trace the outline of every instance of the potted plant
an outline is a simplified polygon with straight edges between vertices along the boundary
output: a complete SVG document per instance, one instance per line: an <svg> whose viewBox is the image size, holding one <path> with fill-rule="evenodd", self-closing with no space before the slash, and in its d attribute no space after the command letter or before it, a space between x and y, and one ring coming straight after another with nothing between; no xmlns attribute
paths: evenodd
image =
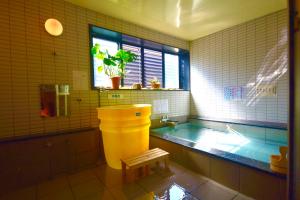
<svg viewBox="0 0 300 200"><path fill-rule="evenodd" d="M92 55L98 59L103 61L103 65L99 66L98 65L98 70L100 73L104 70L105 74L110 77L110 78L112 82L112 88L115 89L119 89L120 82L121 78L124 78L126 74L126 65L131 62L133 62L137 59L137 55L129 51L126 51L122 49L119 49L115 55L110 55L107 50L104 52L100 50L100 46L99 44L95 44L92 48Z"/></svg>
<svg viewBox="0 0 300 200"><path fill-rule="evenodd" d="M156 78L158 77L152 77L154 78L150 80L151 86L153 89L159 89L160 87L160 83L158 79Z"/></svg>

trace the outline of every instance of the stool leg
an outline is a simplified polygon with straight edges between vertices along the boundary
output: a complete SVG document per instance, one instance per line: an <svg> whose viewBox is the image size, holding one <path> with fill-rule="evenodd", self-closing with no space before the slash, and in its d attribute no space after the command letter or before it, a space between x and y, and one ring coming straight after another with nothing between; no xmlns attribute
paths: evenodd
<svg viewBox="0 0 300 200"><path fill-rule="evenodd" d="M126 181L126 164L122 162L122 176L124 181Z"/></svg>
<svg viewBox="0 0 300 200"><path fill-rule="evenodd" d="M145 174L147 176L148 176L150 171L149 166L150 165L145 165L144 169L145 171L144 175Z"/></svg>
<svg viewBox="0 0 300 200"><path fill-rule="evenodd" d="M158 160L156 163L156 167L158 171L160 165Z"/></svg>
<svg viewBox="0 0 300 200"><path fill-rule="evenodd" d="M144 175L144 169L145 168L141 167L139 169L139 177L143 177Z"/></svg>
<svg viewBox="0 0 300 200"><path fill-rule="evenodd" d="M134 169L129 169L127 175L127 179L129 183L134 181L135 179L135 173Z"/></svg>

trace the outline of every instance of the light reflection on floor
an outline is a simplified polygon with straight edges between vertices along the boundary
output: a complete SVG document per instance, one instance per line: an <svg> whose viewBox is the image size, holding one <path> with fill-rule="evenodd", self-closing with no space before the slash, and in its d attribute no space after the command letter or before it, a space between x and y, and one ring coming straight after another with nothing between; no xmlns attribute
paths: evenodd
<svg viewBox="0 0 300 200"><path fill-rule="evenodd" d="M164 191L163 195L160 196L156 195L154 197L155 200L196 200L198 199L192 196L192 195L187 192L187 190L180 186L175 183L168 188Z"/></svg>
<svg viewBox="0 0 300 200"><path fill-rule="evenodd" d="M169 166L169 170L165 170L163 166L152 165L149 176L141 177L131 183L124 182L121 170L116 170L111 168L105 164L101 164L97 167L80 171L76 173L66 174L31 186L26 188L21 188L17 190L0 197L1 200L21 200L25 199L32 200L53 200L57 199L70 200L84 199L85 200L157 200L218 200L221 196L223 200L253 200L237 192L219 184L212 180L194 172L189 170L178 164L170 161Z"/></svg>

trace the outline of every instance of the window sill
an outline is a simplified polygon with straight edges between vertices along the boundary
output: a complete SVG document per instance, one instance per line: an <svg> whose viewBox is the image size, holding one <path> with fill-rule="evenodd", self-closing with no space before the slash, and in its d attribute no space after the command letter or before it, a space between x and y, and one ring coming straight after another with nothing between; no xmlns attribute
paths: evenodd
<svg viewBox="0 0 300 200"><path fill-rule="evenodd" d="M118 89L106 88L94 88L95 90L106 91L129 91L127 90L132 91L188 91L190 90L178 89L164 88L154 89L150 88L134 89L125 87L123 88Z"/></svg>

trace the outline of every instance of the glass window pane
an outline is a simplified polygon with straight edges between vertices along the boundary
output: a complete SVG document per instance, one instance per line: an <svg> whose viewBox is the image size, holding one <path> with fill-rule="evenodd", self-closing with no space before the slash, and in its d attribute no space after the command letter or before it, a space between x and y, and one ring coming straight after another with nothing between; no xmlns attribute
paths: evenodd
<svg viewBox="0 0 300 200"><path fill-rule="evenodd" d="M178 55L174 55L165 53L164 55L165 63L165 88L174 88L178 89L179 87L179 59Z"/></svg>
<svg viewBox="0 0 300 200"><path fill-rule="evenodd" d="M150 50L148 49L144 49L144 72L145 78L144 82L146 86L151 86L150 80L154 78L155 76L160 82L162 87L162 52Z"/></svg>
<svg viewBox="0 0 300 200"><path fill-rule="evenodd" d="M94 59L94 86L97 87L111 87L111 81L109 77L104 73L104 69L101 73L98 71L98 66L101 66L103 62L102 61L95 58ZM115 55L118 50L118 43L116 42L105 40L97 38L93 38L93 45L97 44L96 43L100 44L100 47L101 51L105 51L107 50L111 55Z"/></svg>
<svg viewBox="0 0 300 200"><path fill-rule="evenodd" d="M127 64L126 69L126 75L124 79L124 86L131 86L135 83L142 83L142 77L141 58L141 48L139 47L134 46L125 44L123 44L122 48L127 51L131 51L131 52L136 54L137 55L137 59L135 62L129 63Z"/></svg>

